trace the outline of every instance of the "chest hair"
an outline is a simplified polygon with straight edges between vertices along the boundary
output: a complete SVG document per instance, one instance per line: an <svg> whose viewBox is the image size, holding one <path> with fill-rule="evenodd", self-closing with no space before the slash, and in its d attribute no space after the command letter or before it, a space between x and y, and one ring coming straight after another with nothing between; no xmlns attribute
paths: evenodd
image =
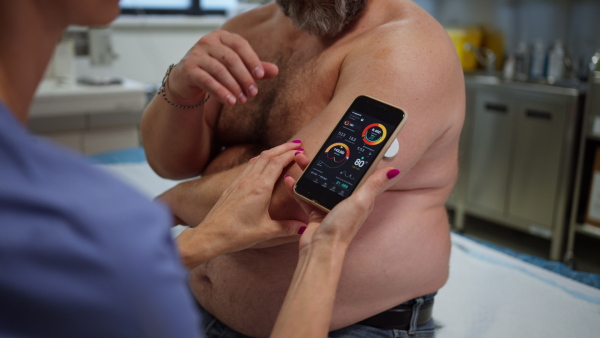
<svg viewBox="0 0 600 338"><path fill-rule="evenodd" d="M279 75L273 79L258 81L259 94L243 105L223 108L218 123L218 136L221 143L225 146L239 144L257 144L264 148L269 148L285 142L312 119L321 110L315 107L315 102L328 102L332 96L337 76L332 79L331 74L334 69L324 69L322 61L323 54L306 55L306 53L289 50L277 53L271 61L279 66Z"/></svg>

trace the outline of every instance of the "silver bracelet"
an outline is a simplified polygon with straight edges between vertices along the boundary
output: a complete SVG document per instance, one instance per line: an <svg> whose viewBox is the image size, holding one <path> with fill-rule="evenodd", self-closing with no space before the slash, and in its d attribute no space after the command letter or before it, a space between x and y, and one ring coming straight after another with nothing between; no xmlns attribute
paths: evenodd
<svg viewBox="0 0 600 338"><path fill-rule="evenodd" d="M194 109L200 107L206 103L210 97L209 93L204 100L198 104L191 106L186 106L180 105L171 101L167 98L166 93L167 80L169 75L171 71L175 66L175 64L171 64L167 70L165 75L162 81L162 84L157 94L158 95L162 95L163 99L169 104L177 108L184 109Z"/></svg>

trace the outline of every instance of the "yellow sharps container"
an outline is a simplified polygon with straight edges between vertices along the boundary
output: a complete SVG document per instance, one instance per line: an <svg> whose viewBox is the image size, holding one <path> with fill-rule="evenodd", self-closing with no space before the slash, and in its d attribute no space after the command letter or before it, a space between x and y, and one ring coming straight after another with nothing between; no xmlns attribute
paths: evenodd
<svg viewBox="0 0 600 338"><path fill-rule="evenodd" d="M472 71L477 69L477 61L475 56L472 52L468 52L463 48L464 44L468 42L477 48L481 47L483 32L481 28L474 26L466 26L462 27L446 27L447 32L452 40L454 44L458 54L460 62L464 71Z"/></svg>

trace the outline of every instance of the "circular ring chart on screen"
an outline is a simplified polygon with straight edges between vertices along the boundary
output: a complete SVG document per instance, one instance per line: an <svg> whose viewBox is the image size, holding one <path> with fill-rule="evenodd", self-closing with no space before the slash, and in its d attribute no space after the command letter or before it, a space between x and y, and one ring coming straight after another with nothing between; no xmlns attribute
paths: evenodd
<svg viewBox="0 0 600 338"><path fill-rule="evenodd" d="M326 158L330 161L324 162L325 165L332 168L340 167L350 156L350 149L346 144L342 143L334 143L325 150Z"/></svg>
<svg viewBox="0 0 600 338"><path fill-rule="evenodd" d="M387 134L387 130L382 124L378 123L374 123L367 126L363 131L362 135L363 141L367 144L372 146L380 144L385 138Z"/></svg>

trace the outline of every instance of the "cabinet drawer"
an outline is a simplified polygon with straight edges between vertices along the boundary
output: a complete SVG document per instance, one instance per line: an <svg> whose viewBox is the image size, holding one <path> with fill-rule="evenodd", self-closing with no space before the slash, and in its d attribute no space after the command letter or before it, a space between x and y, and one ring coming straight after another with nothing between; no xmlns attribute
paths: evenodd
<svg viewBox="0 0 600 338"><path fill-rule="evenodd" d="M511 143L513 138L512 117L512 110L505 95L484 91L478 91L475 100L475 105L472 129L472 140L470 146L470 158L468 171L469 175L467 191L467 201L469 205L474 205L498 213L504 213L507 193Z"/></svg>
<svg viewBox="0 0 600 338"><path fill-rule="evenodd" d="M565 102L538 102L521 100L517 105L515 142L518 146L514 148L514 162L511 174L509 200L509 214L531 222L535 226L552 227L556 205L564 143L565 117L567 109Z"/></svg>

